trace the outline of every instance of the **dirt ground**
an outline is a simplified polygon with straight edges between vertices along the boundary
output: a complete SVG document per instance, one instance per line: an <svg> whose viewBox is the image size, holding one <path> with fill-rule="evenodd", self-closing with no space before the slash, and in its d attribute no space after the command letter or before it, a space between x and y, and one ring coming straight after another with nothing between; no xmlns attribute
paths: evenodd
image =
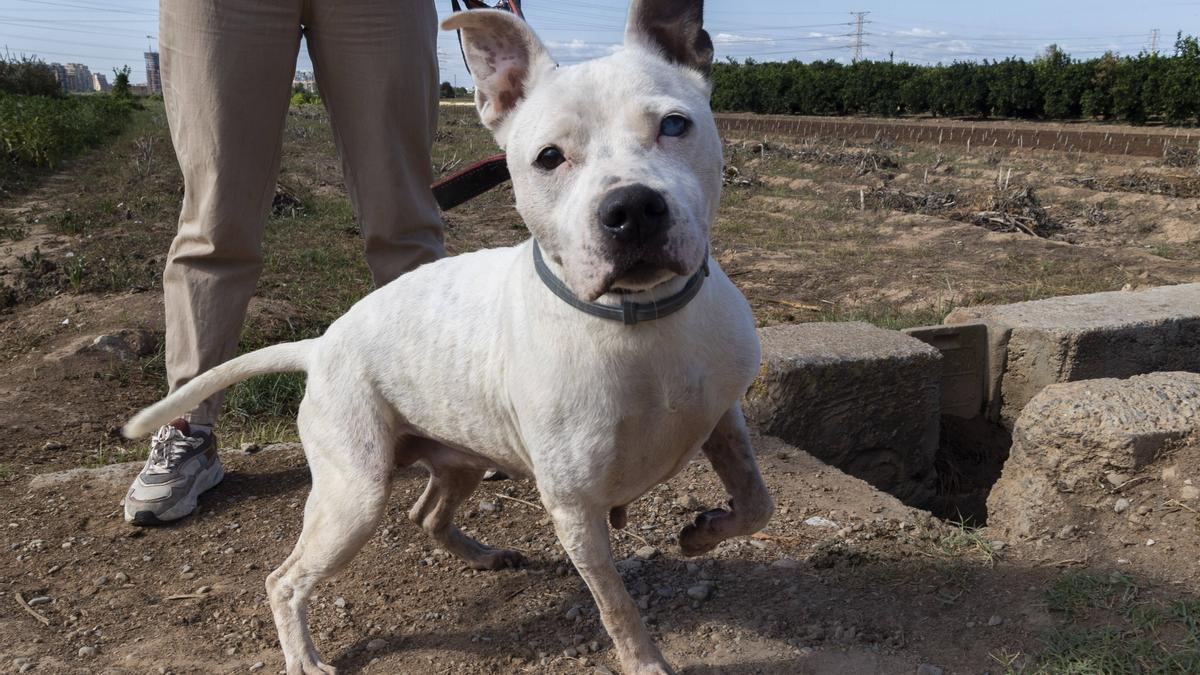
<svg viewBox="0 0 1200 675"><path fill-rule="evenodd" d="M300 451L286 443L249 455L240 446L295 440L291 420L303 379L264 378L231 391L219 433L230 475L202 501L199 515L163 530L131 529L121 521L119 500L145 449L114 433L128 415L163 394L160 274L182 190L160 110L149 105L129 132L0 207L0 502L5 506L0 571L0 671L160 673L275 671L282 667L262 583L295 542L309 477ZM1132 672L1200 672L1196 559L1200 522L1192 506L1177 507L1150 466L1127 517L1099 514L1069 535L1022 542L932 519L770 438L757 442L779 512L762 537L730 542L696 561L681 558L673 537L696 513L725 501L711 469L699 462L631 507L629 530L612 535L623 574L668 657L685 673L881 673ZM953 306L1200 280L1200 195L1195 168L1148 158L780 138L732 138L727 141L727 187L713 235L713 252L750 299L760 323L856 319L891 327L937 323ZM459 521L486 542L517 547L531 559L521 570L479 574L442 554L403 515L423 485L417 474L398 474L386 521L348 571L322 588L310 616L326 658L347 671L421 673L592 673L616 668L590 597L557 546L530 484L485 483ZM317 334L369 288L356 222L345 198L325 114L306 106L290 113L278 199L266 234L264 275L243 336L244 349ZM526 236L504 187L446 215L451 252L515 243ZM467 108L444 111L433 163L440 174L495 151ZM1183 449L1175 465L1191 471L1200 449Z"/></svg>

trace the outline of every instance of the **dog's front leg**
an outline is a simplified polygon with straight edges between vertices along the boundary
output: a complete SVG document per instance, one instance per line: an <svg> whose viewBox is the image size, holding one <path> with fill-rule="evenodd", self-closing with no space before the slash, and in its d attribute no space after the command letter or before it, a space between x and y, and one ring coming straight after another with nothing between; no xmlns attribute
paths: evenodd
<svg viewBox="0 0 1200 675"><path fill-rule="evenodd" d="M736 404L723 415L703 447L703 451L731 497L729 510L713 509L700 514L693 524L686 526L680 533L680 545L684 555L695 556L710 551L725 539L752 534L764 528L773 513L773 503L760 472L740 404Z"/></svg>
<svg viewBox="0 0 1200 675"><path fill-rule="evenodd" d="M635 604L626 589L613 561L605 510L597 510L593 513L579 507L559 504L543 495L553 518L557 535L579 573L589 588L599 609L602 621L614 644L623 672L629 675L666 675L674 672L664 659L645 627Z"/></svg>

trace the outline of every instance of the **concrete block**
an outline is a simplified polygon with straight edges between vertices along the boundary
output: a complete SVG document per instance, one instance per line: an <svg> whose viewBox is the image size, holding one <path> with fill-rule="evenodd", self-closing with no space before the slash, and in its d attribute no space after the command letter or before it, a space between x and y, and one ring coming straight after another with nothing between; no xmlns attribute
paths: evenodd
<svg viewBox="0 0 1200 675"><path fill-rule="evenodd" d="M1125 379L1097 379L1047 386L1032 399L1015 422L1010 456L988 499L988 524L1018 537L1035 537L1054 532L1065 523L1083 524L1097 507L1111 500L1112 493L1169 450L1200 435L1200 374L1185 372L1162 372Z"/></svg>
<svg viewBox="0 0 1200 675"><path fill-rule="evenodd" d="M954 310L944 322L949 325L980 321L988 325L989 354L988 417L1011 427L1026 404L1043 388L1054 383L1103 378L1121 378L1158 371L1200 372L1200 284L1188 284L1131 292L1123 291L1064 297L999 306L976 307Z"/></svg>
<svg viewBox="0 0 1200 675"><path fill-rule="evenodd" d="M935 478L934 459L938 443L941 371L942 357L938 350L912 337L863 323L818 323L768 327L760 331L764 362L759 377L748 392L744 408L749 421L764 433L777 436L824 461L893 494L910 505L923 503L933 496Z"/></svg>
<svg viewBox="0 0 1200 675"><path fill-rule="evenodd" d="M948 325L906 329L902 332L935 347L943 355L940 408L942 414L967 419L975 418L984 412L988 379L988 340L987 325L980 323Z"/></svg>

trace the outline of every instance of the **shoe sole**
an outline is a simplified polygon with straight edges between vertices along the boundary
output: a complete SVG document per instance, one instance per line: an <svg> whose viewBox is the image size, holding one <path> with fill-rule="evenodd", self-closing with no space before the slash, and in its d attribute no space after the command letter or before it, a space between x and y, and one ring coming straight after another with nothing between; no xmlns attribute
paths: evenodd
<svg viewBox="0 0 1200 675"><path fill-rule="evenodd" d="M126 522L139 526L158 526L165 525L183 518L195 511L199 496L219 484L224 479L224 470L223 465L218 464L215 470L211 470L201 473L193 483L191 490L173 506L160 514L147 510L140 510L130 514L127 508L125 515Z"/></svg>

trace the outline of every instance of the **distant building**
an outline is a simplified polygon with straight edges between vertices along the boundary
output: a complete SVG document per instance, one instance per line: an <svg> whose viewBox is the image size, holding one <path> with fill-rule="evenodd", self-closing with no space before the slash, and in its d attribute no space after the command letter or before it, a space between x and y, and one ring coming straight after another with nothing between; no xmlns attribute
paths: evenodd
<svg viewBox="0 0 1200 675"><path fill-rule="evenodd" d="M145 52L146 84L147 91L151 94L162 94L162 89L160 67L160 58L158 52Z"/></svg>
<svg viewBox="0 0 1200 675"><path fill-rule="evenodd" d="M64 64L50 63L49 67L64 90L70 92L89 92L94 90L93 76L89 69L86 65L75 63Z"/></svg>
<svg viewBox="0 0 1200 675"><path fill-rule="evenodd" d="M101 92L107 92L111 90L111 85L108 83L105 75L97 73L92 73L92 87L94 91Z"/></svg>
<svg viewBox="0 0 1200 675"><path fill-rule="evenodd" d="M293 89L302 88L307 91L314 94L318 93L314 71L296 71L293 83Z"/></svg>

